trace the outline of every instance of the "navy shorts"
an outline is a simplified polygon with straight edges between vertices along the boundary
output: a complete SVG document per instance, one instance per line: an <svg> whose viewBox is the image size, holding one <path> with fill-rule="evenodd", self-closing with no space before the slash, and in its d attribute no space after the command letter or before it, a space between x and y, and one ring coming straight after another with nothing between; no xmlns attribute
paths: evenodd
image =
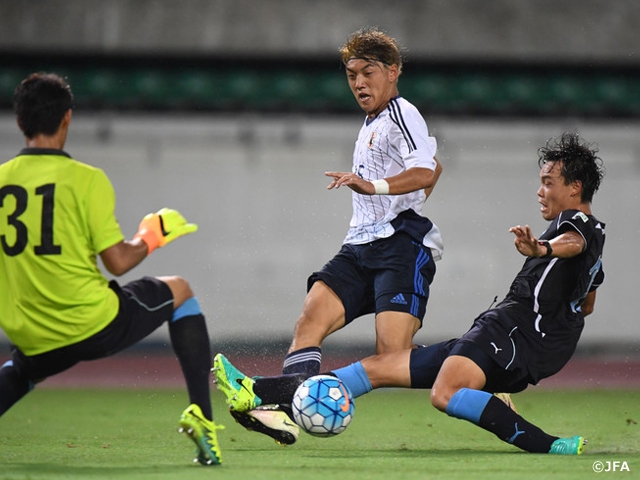
<svg viewBox="0 0 640 480"><path fill-rule="evenodd" d="M410 364L412 383L412 388L431 388L443 363L448 356L456 355L468 358L481 368L487 378L483 390L492 393L517 393L560 370L567 362L571 355L573 346L571 342L561 348L554 348L550 351L543 351L530 340L526 339L522 331L528 323L521 318L535 317L531 310L511 304L506 308L495 308L484 312L476 318L471 328L461 337L413 351ZM529 318L529 324L534 322Z"/></svg>
<svg viewBox="0 0 640 480"><path fill-rule="evenodd" d="M406 234L399 232L389 237L361 245L343 245L338 254L308 279L308 291L317 280L321 280L331 288L341 300L345 310L345 325L363 315L388 311L404 312L413 315L422 323L424 317L429 296L430 286L435 274L436 268L430 249Z"/></svg>
<svg viewBox="0 0 640 480"><path fill-rule="evenodd" d="M467 357L479 366L485 375L486 379L486 383L482 390L492 393L516 393L525 390L530 383L529 375L526 370L519 368L508 370L500 365L489 355L474 343L469 341L457 341L448 355L457 355Z"/></svg>
<svg viewBox="0 0 640 480"><path fill-rule="evenodd" d="M34 356L26 356L14 346L12 350L13 363L20 373L34 382L64 371L81 361L92 360L110 356L142 340L163 324L171 320L173 313L173 296L169 287L163 282L153 277L144 277L120 287L114 280L108 285L119 296L120 304L118 313L114 320L98 333L80 342Z"/></svg>
<svg viewBox="0 0 640 480"><path fill-rule="evenodd" d="M526 373L519 369L507 370L471 340L453 339L425 347L420 347L412 350L410 362L411 388L418 389L431 389L446 358L453 355L466 357L478 365L485 374L486 382L482 390L492 393L514 393L524 390L529 383Z"/></svg>
<svg viewBox="0 0 640 480"><path fill-rule="evenodd" d="M457 342L450 352L451 355L459 355L467 357L474 361L484 372L487 380L484 390L491 392L515 393L524 390L528 385L537 383L531 374L536 355L521 338L519 330L513 316L519 310L495 308L484 312L477 317L472 326Z"/></svg>

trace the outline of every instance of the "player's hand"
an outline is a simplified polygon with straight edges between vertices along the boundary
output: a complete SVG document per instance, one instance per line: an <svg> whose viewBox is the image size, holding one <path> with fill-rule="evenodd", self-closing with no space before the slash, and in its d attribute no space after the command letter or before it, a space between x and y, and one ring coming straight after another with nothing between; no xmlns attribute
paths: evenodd
<svg viewBox="0 0 640 480"><path fill-rule="evenodd" d="M371 182L366 180L351 172L325 172L325 175L333 178L333 180L327 187L327 189L336 189L343 185L347 186L357 193L362 194L371 195L375 194L375 188Z"/></svg>
<svg viewBox="0 0 640 480"><path fill-rule="evenodd" d="M533 236L531 229L528 225L522 226L518 225L509 229L509 232L514 233L515 235L514 243L516 248L522 255L538 257L540 246L537 238Z"/></svg>
<svg viewBox="0 0 640 480"><path fill-rule="evenodd" d="M157 212L146 215L140 223L138 231L133 238L140 238L148 245L148 254L150 254L157 248L162 247L181 236L197 231L198 227L196 224L188 223L185 219L178 211L172 209L164 208Z"/></svg>

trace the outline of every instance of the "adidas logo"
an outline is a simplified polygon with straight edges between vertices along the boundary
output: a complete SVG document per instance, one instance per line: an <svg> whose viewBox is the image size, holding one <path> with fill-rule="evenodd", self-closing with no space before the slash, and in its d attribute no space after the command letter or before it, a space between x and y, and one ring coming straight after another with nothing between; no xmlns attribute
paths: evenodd
<svg viewBox="0 0 640 480"><path fill-rule="evenodd" d="M398 304L407 305L407 302L405 298L402 293L400 293L398 294L390 300L390 303Z"/></svg>

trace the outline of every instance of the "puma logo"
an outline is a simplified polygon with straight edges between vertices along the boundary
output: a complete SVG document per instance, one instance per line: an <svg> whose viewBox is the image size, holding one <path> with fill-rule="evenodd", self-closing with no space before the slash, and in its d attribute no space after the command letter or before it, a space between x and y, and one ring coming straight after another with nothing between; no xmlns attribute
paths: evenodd
<svg viewBox="0 0 640 480"><path fill-rule="evenodd" d="M515 431L514 435L507 440L508 443L513 444L513 443L518 436L525 433L525 431L522 431L518 430L518 425L519 424L515 423Z"/></svg>

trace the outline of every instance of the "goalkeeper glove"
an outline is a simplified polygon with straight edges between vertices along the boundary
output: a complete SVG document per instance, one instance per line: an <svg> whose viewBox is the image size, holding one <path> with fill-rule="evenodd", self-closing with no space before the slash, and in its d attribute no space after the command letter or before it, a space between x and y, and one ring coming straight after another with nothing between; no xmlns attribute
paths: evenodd
<svg viewBox="0 0 640 480"><path fill-rule="evenodd" d="M172 209L164 208L157 212L148 214L145 216L139 225L139 229L134 238L140 238L148 245L148 255L152 253L156 248L162 247L179 237L197 231L198 227L196 224L186 222L185 218L177 211Z"/></svg>

